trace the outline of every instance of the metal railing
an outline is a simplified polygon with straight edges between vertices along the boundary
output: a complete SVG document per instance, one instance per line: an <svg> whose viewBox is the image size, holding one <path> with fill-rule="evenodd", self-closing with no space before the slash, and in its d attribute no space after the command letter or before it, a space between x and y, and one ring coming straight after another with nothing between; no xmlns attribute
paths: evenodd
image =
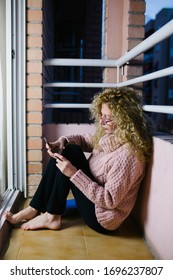
<svg viewBox="0 0 173 280"><path fill-rule="evenodd" d="M127 86L155 79L167 76L173 75L173 66L145 75L125 81L121 82L119 80L120 72L120 68L127 64L132 59L148 50L165 39L169 37L173 34L173 20L171 20L161 28L149 37L135 47L117 60L103 59L65 59L48 59L44 60L44 66L79 66L94 67L98 67L117 68L117 78L115 83L72 83L56 82L48 83L44 84L44 87L76 87L97 88L101 88L118 87ZM173 114L173 106L146 105L142 107L145 111L163 113L169 114ZM45 108L89 108L90 104L84 104L80 103L74 104L70 103L62 104L61 103L57 104L45 104Z"/></svg>

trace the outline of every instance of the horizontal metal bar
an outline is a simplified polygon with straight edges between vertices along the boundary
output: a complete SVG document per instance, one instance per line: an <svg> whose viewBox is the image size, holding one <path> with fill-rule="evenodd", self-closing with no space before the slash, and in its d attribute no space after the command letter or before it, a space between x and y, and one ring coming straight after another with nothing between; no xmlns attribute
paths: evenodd
<svg viewBox="0 0 173 280"><path fill-rule="evenodd" d="M65 58L59 59L45 59L44 61L44 65L47 66L82 66L109 67L119 67L123 65L140 54L143 53L154 46L155 45L173 34L173 20L171 20L157 31L128 52L121 57L122 58L111 60L107 59L101 60L103 59L69 59Z"/></svg>
<svg viewBox="0 0 173 280"><path fill-rule="evenodd" d="M47 59L43 62L45 66L84 66L107 67L120 67L131 60L133 58L144 52L157 44L168 37L173 34L173 20L172 20L166 24L161 28L153 34L124 55L120 58L116 60L109 60L87 59ZM58 82L48 83L43 86L45 87L75 87L99 88L105 88L126 86L151 80L159 78L166 76L173 75L173 66L172 66L165 69L154 72L150 74L145 75L119 83L68 83ZM154 112L160 113L173 114L173 106L146 105L142 106L145 111ZM83 104L61 103L55 104L46 104L44 108L89 108L91 104Z"/></svg>
<svg viewBox="0 0 173 280"><path fill-rule="evenodd" d="M114 87L117 85L114 83L75 83L75 82L73 83L69 82L71 83L63 82L65 83L61 82L54 82L50 83L47 83L43 86L46 87L63 87L67 88L69 87L86 88L103 88Z"/></svg>
<svg viewBox="0 0 173 280"><path fill-rule="evenodd" d="M47 108L55 109L56 108L68 108L72 109L74 108L83 109L87 109L89 108L91 104L73 103L52 103L48 104L45 104L44 107ZM149 112L164 113L169 114L173 114L173 106L169 106L153 105L144 105L143 108L143 110Z"/></svg>
<svg viewBox="0 0 173 280"><path fill-rule="evenodd" d="M81 109L89 108L90 106L90 104L78 103L51 103L49 104L45 104L44 107L47 108L71 108L69 109L74 108L80 108L78 109L83 108Z"/></svg>
<svg viewBox="0 0 173 280"><path fill-rule="evenodd" d="M160 70L156 71L152 73L145 75L132 79L116 84L117 87L127 86L130 85L143 82L150 80L151 80L167 76L172 75L173 75L173 66Z"/></svg>
<svg viewBox="0 0 173 280"><path fill-rule="evenodd" d="M162 113L169 114L173 114L173 106L169 106L167 105L168 106L156 105L144 105L143 108L144 111L151 112Z"/></svg>
<svg viewBox="0 0 173 280"><path fill-rule="evenodd" d="M132 79L119 83L71 83L63 82L65 83L59 82L47 83L43 86L46 87L64 87L69 88L67 87L90 88L112 88L126 86L154 79L166 76L173 75L173 66L157 71L150 74L145 75Z"/></svg>
<svg viewBox="0 0 173 280"><path fill-rule="evenodd" d="M45 59L44 61L44 65L47 66L79 66L96 67L114 67L114 69L117 65L116 64L116 60L102 59L66 59L68 58L55 59L51 58L53 59Z"/></svg>
<svg viewBox="0 0 173 280"><path fill-rule="evenodd" d="M171 20L157 31L139 44L124 55L116 61L116 66L120 66L119 67L123 65L135 57L143 53L154 46L155 45L168 37L173 34L173 20Z"/></svg>

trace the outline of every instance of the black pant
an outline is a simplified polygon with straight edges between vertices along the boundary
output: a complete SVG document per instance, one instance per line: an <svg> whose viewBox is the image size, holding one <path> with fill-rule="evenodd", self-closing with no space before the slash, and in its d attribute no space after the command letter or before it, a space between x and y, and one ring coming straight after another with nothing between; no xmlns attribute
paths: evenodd
<svg viewBox="0 0 173 280"><path fill-rule="evenodd" d="M95 205L70 181L68 177L61 173L61 172L56 166L56 159L51 158L48 163L44 174L36 192L30 203L32 207L43 213L46 212L53 214L61 215L64 213L66 206L66 200L70 190L71 189L74 196L76 202L77 208L81 216L89 227L100 233L108 233L109 231L102 227L98 222L95 213ZM77 169L81 169L87 176L94 180L90 170L88 162L84 154L79 146L72 144L68 144L61 154L68 159Z"/></svg>

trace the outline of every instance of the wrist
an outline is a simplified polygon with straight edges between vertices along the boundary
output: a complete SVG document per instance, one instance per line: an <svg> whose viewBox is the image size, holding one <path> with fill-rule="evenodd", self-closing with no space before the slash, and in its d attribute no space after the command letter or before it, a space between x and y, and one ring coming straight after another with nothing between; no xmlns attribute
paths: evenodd
<svg viewBox="0 0 173 280"><path fill-rule="evenodd" d="M75 175L78 170L79 169L73 168L75 169L71 172L70 177L70 179Z"/></svg>

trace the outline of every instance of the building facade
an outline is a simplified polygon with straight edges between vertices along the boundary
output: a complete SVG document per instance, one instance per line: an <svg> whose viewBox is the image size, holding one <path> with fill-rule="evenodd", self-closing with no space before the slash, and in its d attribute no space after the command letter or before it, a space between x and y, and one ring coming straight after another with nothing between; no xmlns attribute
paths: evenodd
<svg viewBox="0 0 173 280"><path fill-rule="evenodd" d="M144 74L146 74L172 66L173 62L173 36L170 36L170 38L164 40L158 44L153 48L147 51L144 57ZM144 91L145 101L147 104L160 105L173 105L173 76L168 76L161 79L157 79L144 83ZM145 36L146 38L155 32L167 23L173 18L173 9L168 8L164 8L156 15L156 19L148 22L145 29ZM173 119L172 115L166 114L160 114L152 113L152 117L156 125L157 129L164 132L168 132L173 133Z"/></svg>

